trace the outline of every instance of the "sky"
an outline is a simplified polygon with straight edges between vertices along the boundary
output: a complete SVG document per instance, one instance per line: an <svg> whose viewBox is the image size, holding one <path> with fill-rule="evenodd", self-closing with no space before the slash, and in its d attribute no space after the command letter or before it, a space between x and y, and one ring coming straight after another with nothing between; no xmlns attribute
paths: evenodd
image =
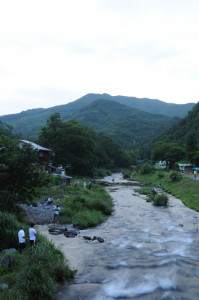
<svg viewBox="0 0 199 300"><path fill-rule="evenodd" d="M77 99L89 93L104 93L142 98L158 99L170 103L182 104L199 101L199 36L198 32L199 24L199 0L33 0L0 0L0 115L16 113L33 108L45 108L68 103Z"/></svg>

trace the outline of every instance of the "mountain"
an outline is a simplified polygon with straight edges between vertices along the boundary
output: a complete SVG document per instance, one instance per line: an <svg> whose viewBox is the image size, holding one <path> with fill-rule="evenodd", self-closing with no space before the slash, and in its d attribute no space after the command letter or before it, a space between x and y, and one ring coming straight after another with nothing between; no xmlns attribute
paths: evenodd
<svg viewBox="0 0 199 300"><path fill-rule="evenodd" d="M28 138L33 140L37 138L39 132L42 126L44 126L49 116L56 112L60 113L62 120L66 120L71 119L74 114L81 110L85 108L92 103L97 100L104 101L102 100L107 100L121 104L125 105L131 108L136 108L149 113L156 114L161 114L166 115L171 117L176 116L181 118L187 115L188 111L192 109L195 104L194 103L182 104L174 104L168 103L158 100L153 100L145 98L141 99L133 97L117 96L111 96L107 94L88 94L83 97L73 102L63 105L55 106L47 109L41 108L33 109L21 112L21 113L2 116L0 118L1 121L6 123L14 127L14 133L19 133L20 131L24 138Z"/></svg>
<svg viewBox="0 0 199 300"><path fill-rule="evenodd" d="M112 138L116 143L120 145L125 149L137 149L141 146L145 146L151 142L155 136L166 130L175 124L180 118L173 118L166 116L162 115L152 114L133 108L128 107L125 105L117 103L112 101L104 100L97 100L86 107L82 109L76 113L71 117L81 123L93 128L96 131L102 131L108 136Z"/></svg>
<svg viewBox="0 0 199 300"><path fill-rule="evenodd" d="M188 114L187 116L182 119L174 126L159 136L158 136L156 140L161 140L178 141L182 143L185 143L187 139L188 138L192 137L198 144L199 140L199 101Z"/></svg>

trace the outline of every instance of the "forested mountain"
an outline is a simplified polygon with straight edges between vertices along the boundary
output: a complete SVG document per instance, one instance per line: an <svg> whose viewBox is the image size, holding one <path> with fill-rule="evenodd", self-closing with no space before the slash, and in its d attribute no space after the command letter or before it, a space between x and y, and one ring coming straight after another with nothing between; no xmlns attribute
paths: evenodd
<svg viewBox="0 0 199 300"><path fill-rule="evenodd" d="M182 117L186 116L189 110L191 110L195 103L181 104L174 104L168 103L158 100L153 100L145 98L141 99L133 97L117 96L111 96L107 94L88 94L83 97L73 102L63 105L56 106L49 108L45 109L41 108L28 110L17 114L13 114L2 116L0 118L1 121L5 122L14 127L14 133L20 133L26 138L32 139L36 139L41 128L46 122L50 115L54 114L55 112L59 112L61 116L62 120L67 120L71 119L73 114L78 112L79 110L87 107L88 105L97 100L103 101L104 100L108 100L122 104L133 108L137 108L143 111L155 114L163 114L169 116L173 116Z"/></svg>
<svg viewBox="0 0 199 300"><path fill-rule="evenodd" d="M165 132L158 137L157 140L163 140L176 141L182 143L186 143L189 141L187 140L192 140L194 144L198 144L199 140L199 104L198 102L188 114L186 117L181 120L174 126L170 129Z"/></svg>
<svg viewBox="0 0 199 300"><path fill-rule="evenodd" d="M125 149L137 149L141 146L149 144L155 136L174 125L179 119L166 116L162 115L152 114L133 108L128 107L124 105L112 101L104 100L97 100L75 114L71 117L81 123L85 124L90 127L97 131L102 131L108 136Z"/></svg>

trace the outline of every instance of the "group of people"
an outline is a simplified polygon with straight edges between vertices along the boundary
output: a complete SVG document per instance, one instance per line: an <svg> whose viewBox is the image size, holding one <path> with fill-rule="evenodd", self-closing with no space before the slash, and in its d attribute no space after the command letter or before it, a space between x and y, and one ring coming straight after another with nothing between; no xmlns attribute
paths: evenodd
<svg viewBox="0 0 199 300"><path fill-rule="evenodd" d="M19 231L18 234L19 246L19 250L21 254L22 252L22 250L26 248L26 240L29 239L25 237L25 235L24 226L22 226ZM29 229L29 237L30 245L33 247L35 247L35 244L37 232L34 227L34 224L31 224L31 227Z"/></svg>

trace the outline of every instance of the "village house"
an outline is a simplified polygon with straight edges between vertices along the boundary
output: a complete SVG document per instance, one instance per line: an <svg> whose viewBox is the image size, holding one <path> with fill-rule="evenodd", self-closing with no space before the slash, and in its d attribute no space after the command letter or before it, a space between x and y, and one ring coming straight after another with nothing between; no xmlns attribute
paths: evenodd
<svg viewBox="0 0 199 300"><path fill-rule="evenodd" d="M41 146L35 143L25 140L20 140L20 144L21 146L26 145L31 145L33 149L38 151L38 156L39 162L43 169L43 170L47 171L48 170L49 158L50 152L53 151L49 149Z"/></svg>
<svg viewBox="0 0 199 300"><path fill-rule="evenodd" d="M182 163L178 163L179 169L183 172L187 172L192 171L193 165L192 164Z"/></svg>

